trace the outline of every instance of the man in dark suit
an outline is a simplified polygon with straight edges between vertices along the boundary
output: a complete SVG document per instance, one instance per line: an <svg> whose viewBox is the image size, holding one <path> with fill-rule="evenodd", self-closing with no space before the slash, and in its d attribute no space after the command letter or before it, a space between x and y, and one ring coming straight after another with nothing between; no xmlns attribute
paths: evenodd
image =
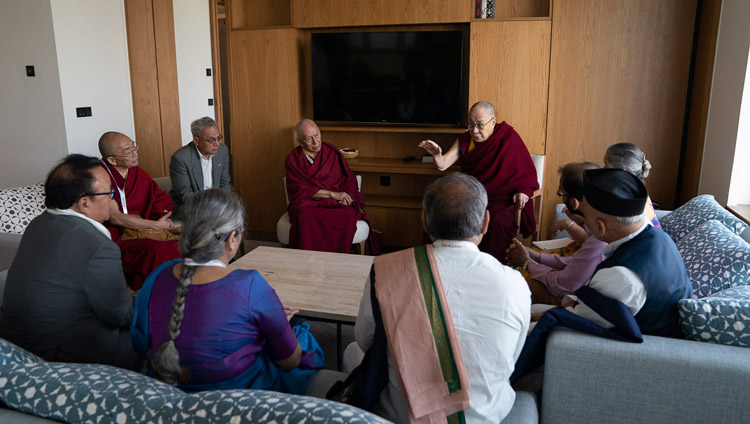
<svg viewBox="0 0 750 424"><path fill-rule="evenodd" d="M101 223L109 219L113 194L109 176L96 158L79 155L68 155L48 176L45 187L45 203L47 210L31 222L24 233L16 256L8 272L0 318L0 336L50 361L108 364L136 370L143 364L143 358L133 351L129 330L134 308L134 298L128 290L122 268L119 248L110 238L110 233Z"/></svg>
<svg viewBox="0 0 750 424"><path fill-rule="evenodd" d="M190 195L200 190L211 188L219 188L231 192L231 182L229 172L229 153L216 122L211 117L203 117L192 122L191 129L193 136L193 141L179 149L172 155L170 162L170 176L172 183L172 188L169 193L174 203L175 211L179 215L179 210Z"/></svg>

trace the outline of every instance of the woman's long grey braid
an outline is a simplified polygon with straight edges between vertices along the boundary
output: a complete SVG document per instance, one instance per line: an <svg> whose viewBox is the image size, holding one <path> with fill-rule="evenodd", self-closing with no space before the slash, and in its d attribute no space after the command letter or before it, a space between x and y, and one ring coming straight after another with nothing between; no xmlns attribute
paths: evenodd
<svg viewBox="0 0 750 424"><path fill-rule="evenodd" d="M183 232L180 241L182 256L198 262L206 262L218 258L222 253L227 239L233 231L242 234L244 227L245 212L240 199L235 195L216 188L197 192L189 198L183 209ZM197 267L183 264L178 284L177 286L168 325L169 339L160 345L151 363L157 377L171 385L186 383L189 376L184 375L175 341L179 337L184 313L186 296L192 284L192 279Z"/></svg>

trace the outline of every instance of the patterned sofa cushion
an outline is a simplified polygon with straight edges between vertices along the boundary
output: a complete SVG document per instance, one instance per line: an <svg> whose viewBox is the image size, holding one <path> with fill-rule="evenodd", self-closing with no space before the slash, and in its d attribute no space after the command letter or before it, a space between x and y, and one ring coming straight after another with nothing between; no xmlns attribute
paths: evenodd
<svg viewBox="0 0 750 424"><path fill-rule="evenodd" d="M0 190L0 232L5 233L9 233L22 234L31 220L42 213L45 208L44 204L45 196L43 183L34 185L4 189Z"/></svg>
<svg viewBox="0 0 750 424"><path fill-rule="evenodd" d="M678 302L678 307L681 328L686 337L693 340L745 347L750 347L750 284L730 289L702 299L683 299Z"/></svg>
<svg viewBox="0 0 750 424"><path fill-rule="evenodd" d="M179 422L195 424L286 423L386 423L390 422L377 416L345 404L309 397L257 390L224 390L198 393L187 395L177 402L174 415L165 417L165 422ZM191 411L188 417L185 411Z"/></svg>
<svg viewBox="0 0 750 424"><path fill-rule="evenodd" d="M684 205L665 216L660 220L662 228L676 243L693 231L696 228L708 220L714 219L719 221L737 235L741 234L747 225L724 208L716 201L712 195L700 195L690 200Z"/></svg>
<svg viewBox="0 0 750 424"><path fill-rule="evenodd" d="M709 220L701 225L677 243L678 250L683 259L693 286L694 297L702 298L729 288L750 283L750 245L717 220Z"/></svg>
<svg viewBox="0 0 750 424"><path fill-rule="evenodd" d="M326 400L267 391L245 390L208 391L189 395L180 390L146 376L114 367L103 365L33 362L34 356L25 357L21 349L7 342L0 345L0 351L13 358L0 367L0 400L10 408L36 416L67 422L103 422L123 424L132 422L237 424L244 423L310 423L327 422L350 423L388 423L381 418L351 406Z"/></svg>
<svg viewBox="0 0 750 424"><path fill-rule="evenodd" d="M41 358L27 351L4 339L0 338L0 366L4 366L12 364L37 363L44 361Z"/></svg>
<svg viewBox="0 0 750 424"><path fill-rule="evenodd" d="M11 408L34 415L66 422L102 422L119 423L142 422L166 422L161 418L165 415L173 415L173 402L184 396L184 392L146 376L112 366L84 364L50 363L36 363L16 364L0 367L0 399Z"/></svg>

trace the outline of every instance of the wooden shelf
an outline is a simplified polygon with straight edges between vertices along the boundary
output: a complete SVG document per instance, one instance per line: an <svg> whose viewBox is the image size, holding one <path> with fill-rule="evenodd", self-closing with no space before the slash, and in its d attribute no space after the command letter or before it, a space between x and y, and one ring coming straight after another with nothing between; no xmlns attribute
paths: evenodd
<svg viewBox="0 0 750 424"><path fill-rule="evenodd" d="M385 195L378 195L370 194L365 196L365 209L368 206L372 206L396 208L411 209L422 209L422 198L416 197L393 196Z"/></svg>
<svg viewBox="0 0 750 424"><path fill-rule="evenodd" d="M369 132L392 133L437 133L460 134L466 131L466 128L458 127L410 127L406 126L402 127L382 126L351 126L329 125L320 125L319 128L322 131L345 132Z"/></svg>
<svg viewBox="0 0 750 424"><path fill-rule="evenodd" d="M547 16L543 16L539 17L510 17L488 18L472 18L470 22L496 22L519 21L551 21L551 17Z"/></svg>
<svg viewBox="0 0 750 424"><path fill-rule="evenodd" d="M359 157L352 159L347 159L347 163L352 171L357 172L383 173L394 174L427 175L441 175L445 172L457 172L460 167L454 166L445 171L441 171L437 169L434 163L423 163L417 160L409 162L405 162L401 159L385 158L376 158Z"/></svg>
<svg viewBox="0 0 750 424"><path fill-rule="evenodd" d="M270 25L268 26L260 26L240 27L236 27L231 29L231 31L248 31L257 30L278 29L282 29L293 28L293 26L291 25Z"/></svg>

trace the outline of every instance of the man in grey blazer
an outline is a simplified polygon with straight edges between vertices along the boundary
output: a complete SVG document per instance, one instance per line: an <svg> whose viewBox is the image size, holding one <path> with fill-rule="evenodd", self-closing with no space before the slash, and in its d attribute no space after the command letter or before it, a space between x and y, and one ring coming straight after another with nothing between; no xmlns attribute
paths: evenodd
<svg viewBox="0 0 750 424"><path fill-rule="evenodd" d="M96 158L73 154L65 158L47 177L45 188L47 210L31 222L24 233L16 256L8 272L0 318L0 336L50 361L108 364L130 369L138 369L143 363L143 358L132 349L129 329L134 309L134 298L127 287L121 264L120 249L110 238L110 232L101 224L110 217L113 193L109 176Z"/></svg>
<svg viewBox="0 0 750 424"><path fill-rule="evenodd" d="M179 215L179 210L190 195L200 190L211 188L219 188L231 192L231 182L229 172L229 153L216 122L211 117L204 117L191 122L191 132L193 136L193 141L179 149L172 155L170 162L170 176L172 183L172 188L169 193L174 203L175 213Z"/></svg>

